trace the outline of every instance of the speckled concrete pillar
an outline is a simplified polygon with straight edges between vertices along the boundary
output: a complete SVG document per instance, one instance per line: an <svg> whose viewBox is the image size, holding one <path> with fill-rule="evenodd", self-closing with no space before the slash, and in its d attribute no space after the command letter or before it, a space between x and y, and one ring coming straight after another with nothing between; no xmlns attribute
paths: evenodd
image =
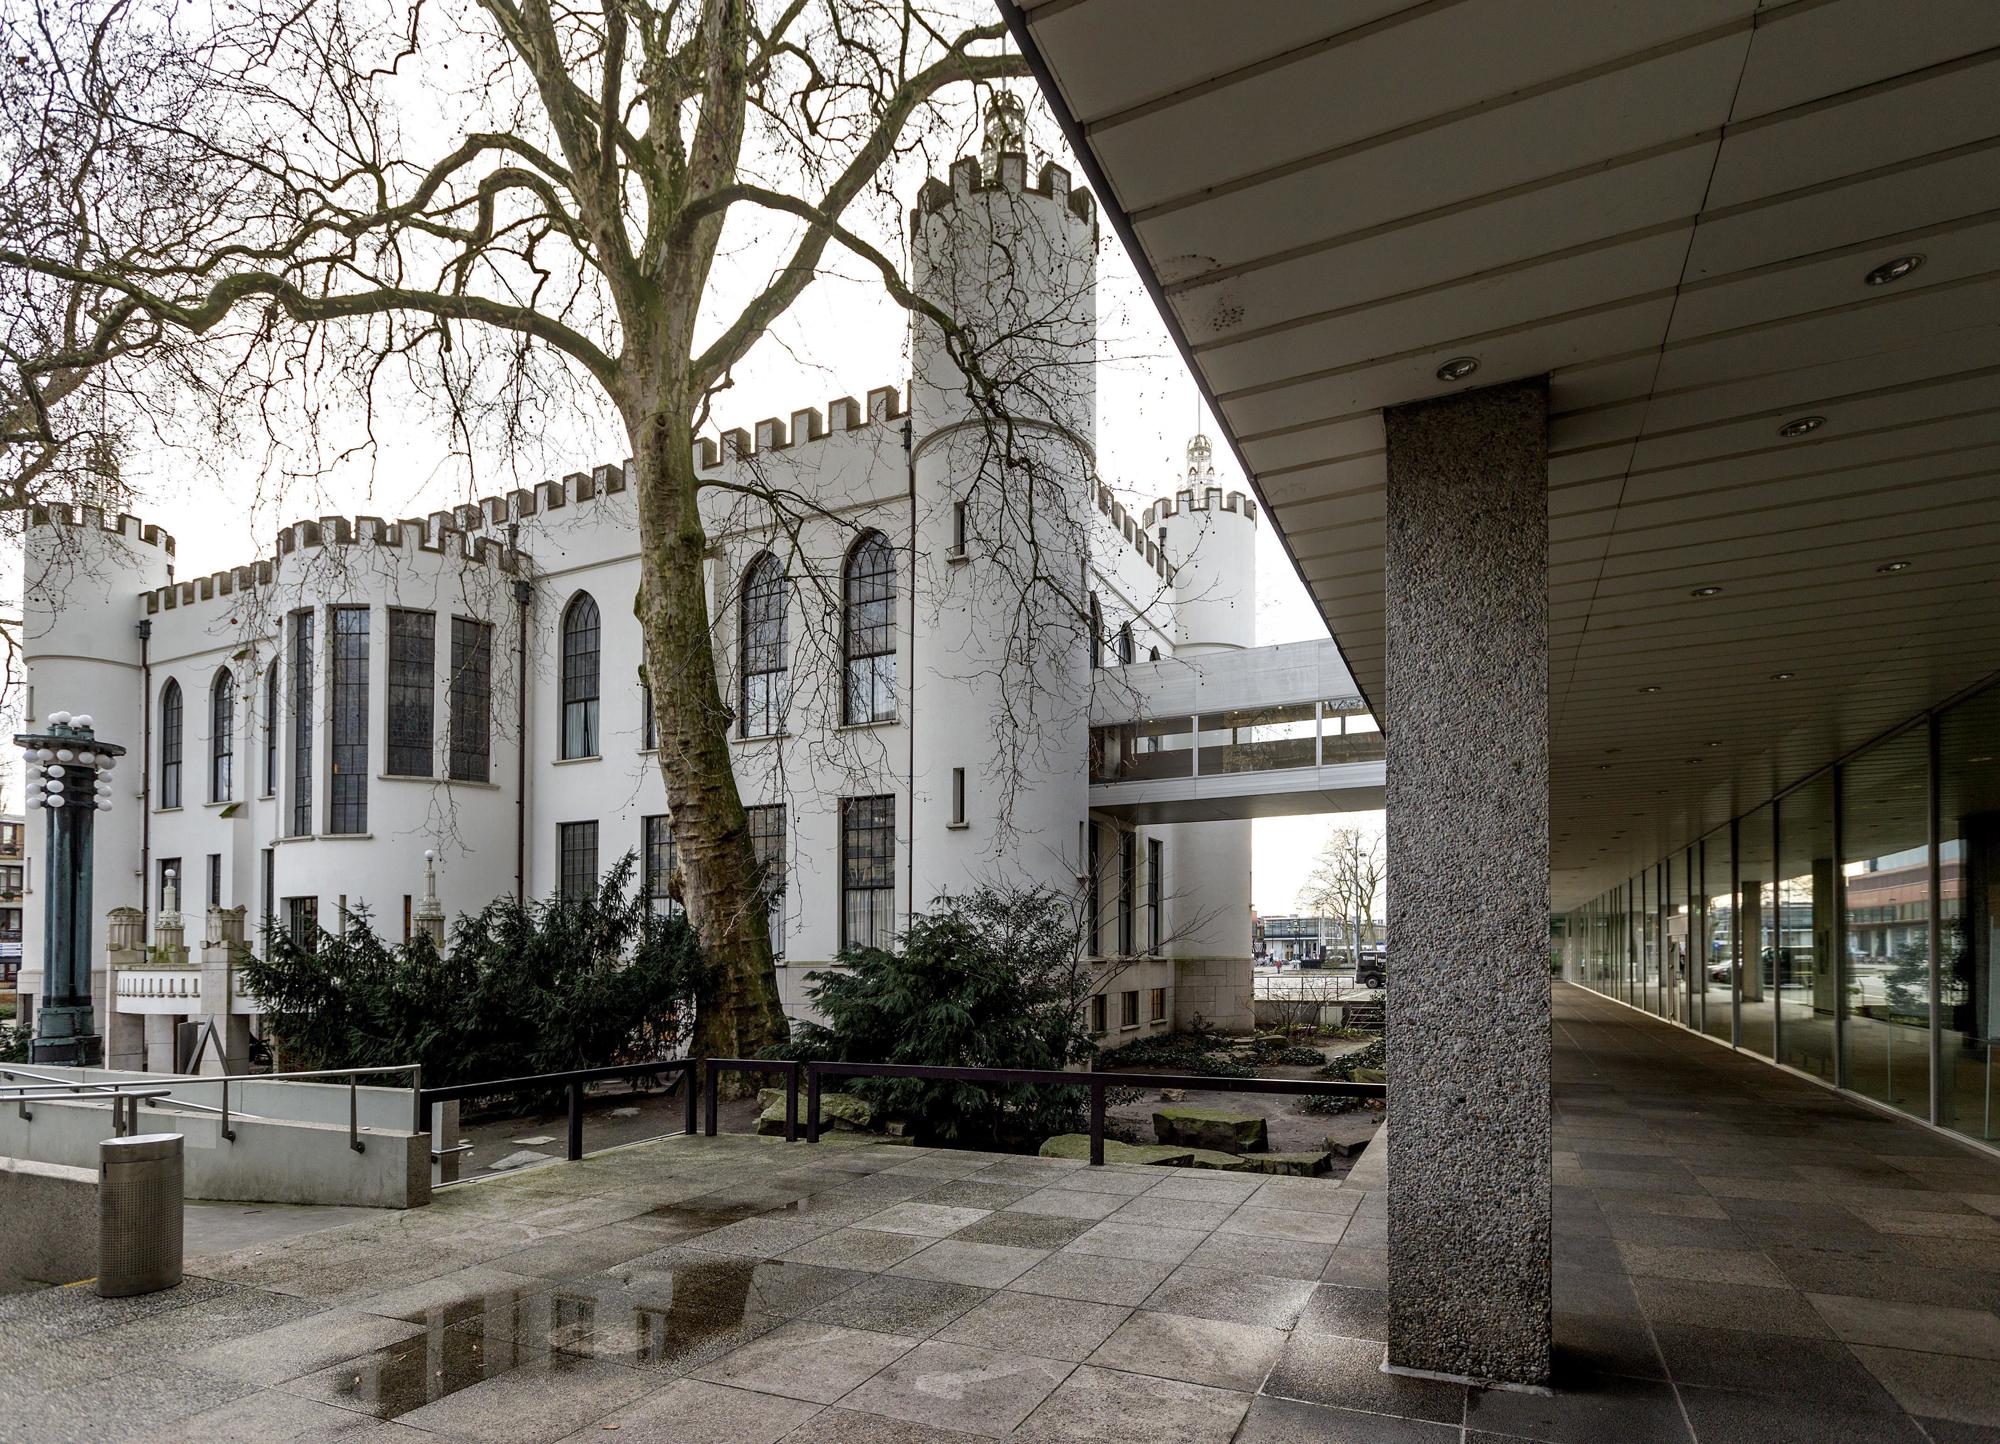
<svg viewBox="0 0 2000 1444"><path fill-rule="evenodd" d="M1388 915L1391 955L1387 1019L1389 1098L1389 1362L1395 1367L1518 1383L1544 1383L1550 1371L1551 1243L1546 383L1537 378L1387 411L1386 641Z"/></svg>

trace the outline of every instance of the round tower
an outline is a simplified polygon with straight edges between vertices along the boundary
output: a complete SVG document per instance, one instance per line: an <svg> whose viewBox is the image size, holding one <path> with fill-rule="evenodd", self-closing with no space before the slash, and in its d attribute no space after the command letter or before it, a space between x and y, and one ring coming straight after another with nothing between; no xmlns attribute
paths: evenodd
<svg viewBox="0 0 2000 1444"><path fill-rule="evenodd" d="M954 161L947 181L927 180L912 215L911 270L915 292L950 320L913 316L911 414L913 665L910 691L912 907L991 881L1074 887L1088 802L1087 530L1093 522L1097 230L1094 200L1051 162L1030 178L1028 145L1020 99L1003 92L988 107L982 155Z"/></svg>
<svg viewBox="0 0 2000 1444"><path fill-rule="evenodd" d="M1176 1026L1188 1026L1196 1014L1225 1029L1244 1030L1253 1027L1252 896L1252 824L1246 820L1187 823L1175 828L1168 844L1171 927L1170 955L1175 959ZM1190 657L1255 646L1255 501L1239 492L1225 490L1216 472L1210 439L1198 433L1188 444L1185 474L1173 494L1148 509L1143 518L1172 565L1176 657ZM1249 737L1241 718L1203 714L1200 746L1220 747Z"/></svg>
<svg viewBox="0 0 2000 1444"><path fill-rule="evenodd" d="M172 582L175 540L169 534L130 515L106 513L93 504L35 506L24 535L22 639L26 726L32 731L54 710L91 716L98 735L129 750L111 778L120 825L98 828L93 851L92 904L95 913L139 903L141 789L147 766L142 628L148 617L148 595ZM43 961L42 908L25 908L20 995L28 999L39 992ZM47 848L46 813L30 814L27 846L38 863Z"/></svg>

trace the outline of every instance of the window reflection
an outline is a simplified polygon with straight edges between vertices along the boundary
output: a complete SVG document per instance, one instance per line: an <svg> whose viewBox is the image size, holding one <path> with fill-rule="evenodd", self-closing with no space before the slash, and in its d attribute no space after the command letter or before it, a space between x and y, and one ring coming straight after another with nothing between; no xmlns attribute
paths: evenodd
<svg viewBox="0 0 2000 1444"><path fill-rule="evenodd" d="M1996 1044L2000 1042L2000 973L1996 973L1996 952L2000 952L2000 688L1992 689L1942 713L1938 719L1940 883L1940 1088L1938 1122L1986 1142L2000 1137L2000 1118L1996 1118Z"/></svg>
<svg viewBox="0 0 2000 1444"><path fill-rule="evenodd" d="M1779 805L1778 840L1780 863L1777 973L1781 1061L1830 1082L1835 1081L1834 1045L1836 1022L1843 1005L1837 968L1836 872L1833 855L1833 777L1827 773L1784 797Z"/></svg>

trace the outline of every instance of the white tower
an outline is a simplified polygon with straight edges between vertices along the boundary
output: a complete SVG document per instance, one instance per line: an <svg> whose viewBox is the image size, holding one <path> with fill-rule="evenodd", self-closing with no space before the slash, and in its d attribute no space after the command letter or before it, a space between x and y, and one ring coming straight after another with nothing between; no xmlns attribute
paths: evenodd
<svg viewBox="0 0 2000 1444"><path fill-rule="evenodd" d="M913 324L912 426L914 665L912 695L911 906L988 881L1074 887L1087 808L1088 717L1086 531L1093 523L1097 227L1093 198L1050 162L1030 182L1021 102L1003 92L988 109L982 158L962 157L950 167L949 182L927 181L911 220L914 289L953 320L951 328L919 314Z"/></svg>
<svg viewBox="0 0 2000 1444"><path fill-rule="evenodd" d="M1176 1026L1186 1026L1197 1012L1217 1026L1237 1030L1253 1026L1253 976L1250 908L1252 825L1248 820L1185 823L1175 828L1169 843L1170 953L1176 960ZM1238 491L1225 491L1215 471L1210 439L1198 433L1188 444L1186 473L1174 493L1147 510L1144 519L1174 567L1175 656L1185 657L1255 646L1255 502ZM1204 748L1227 745L1240 735L1232 718L1203 715L1200 743Z"/></svg>

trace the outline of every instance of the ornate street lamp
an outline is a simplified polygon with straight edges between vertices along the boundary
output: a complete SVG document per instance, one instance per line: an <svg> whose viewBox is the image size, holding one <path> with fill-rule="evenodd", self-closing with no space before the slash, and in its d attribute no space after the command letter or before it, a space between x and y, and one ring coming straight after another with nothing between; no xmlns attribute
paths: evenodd
<svg viewBox="0 0 2000 1444"><path fill-rule="evenodd" d="M102 1040L95 1027L91 993L92 953L92 869L93 823L98 812L112 809L110 773L126 748L96 739L89 715L51 712L48 732L14 735L25 756L27 807L48 812L44 895L44 961L42 991L31 1047L31 1061L89 1066L101 1060Z"/></svg>

